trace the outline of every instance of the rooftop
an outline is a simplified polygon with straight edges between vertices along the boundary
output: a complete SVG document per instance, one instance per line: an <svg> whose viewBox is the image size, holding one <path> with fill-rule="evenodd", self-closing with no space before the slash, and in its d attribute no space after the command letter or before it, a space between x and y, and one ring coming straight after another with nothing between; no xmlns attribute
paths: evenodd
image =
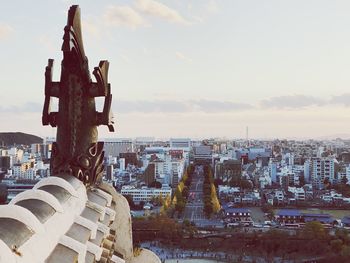
<svg viewBox="0 0 350 263"><path fill-rule="evenodd" d="M278 216L301 216L301 214L299 210L295 209L280 209L277 213Z"/></svg>

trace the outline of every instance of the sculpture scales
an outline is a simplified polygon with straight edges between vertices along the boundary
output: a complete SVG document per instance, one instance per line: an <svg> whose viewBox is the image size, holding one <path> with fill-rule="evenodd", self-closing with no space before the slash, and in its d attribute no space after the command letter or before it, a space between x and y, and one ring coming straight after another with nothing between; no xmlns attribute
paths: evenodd
<svg viewBox="0 0 350 263"><path fill-rule="evenodd" d="M93 74L96 78L96 82L92 82L89 71L88 60L85 54L83 45L81 28L80 9L76 4L69 9L67 25L64 29L63 43L62 47L63 55L63 59L61 65L61 71L60 82L52 81L52 75L53 59L48 59L48 65L45 72L45 99L42 118L42 124L57 127L57 133L56 142L52 144L51 165L51 175L58 176L66 174L70 174L83 181L86 186L93 186L101 181L102 177L104 152L103 149L103 142L98 142L98 136L97 125L108 125L109 131L114 132L113 123L113 117L111 111L111 106L112 98L110 85L107 80L109 61L100 61L99 66L94 68ZM105 97L104 103L103 112L97 112L95 106L95 97ZM50 108L52 96L58 98L58 112L51 112Z"/></svg>

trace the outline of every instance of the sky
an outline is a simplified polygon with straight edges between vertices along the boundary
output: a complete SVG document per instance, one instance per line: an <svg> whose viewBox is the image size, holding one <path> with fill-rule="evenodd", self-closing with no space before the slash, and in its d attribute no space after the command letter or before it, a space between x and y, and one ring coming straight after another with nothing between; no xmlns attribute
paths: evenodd
<svg viewBox="0 0 350 263"><path fill-rule="evenodd" d="M109 0L91 1L46 0L26 1L13 0L0 4L0 132L17 131L35 134L42 137L55 135L55 129L41 126L41 114L44 97L44 70L49 58L55 59L54 80L59 81L63 30L66 23L68 9L73 4L80 4L84 45L89 60L90 72L102 60L106 59L110 62L109 79L112 89L116 133L109 133L106 126L99 127L100 137L126 137L149 136L158 138L179 137L203 138L212 137L245 138L248 125L250 138L320 138L326 136L350 136L350 0L175 0Z"/></svg>

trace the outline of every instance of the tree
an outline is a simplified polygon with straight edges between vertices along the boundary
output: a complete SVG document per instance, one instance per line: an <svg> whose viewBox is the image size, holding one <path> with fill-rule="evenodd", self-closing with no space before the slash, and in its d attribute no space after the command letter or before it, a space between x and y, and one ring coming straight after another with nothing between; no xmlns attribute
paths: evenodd
<svg viewBox="0 0 350 263"><path fill-rule="evenodd" d="M191 238L193 238L194 234L197 233L197 229L195 225L191 223L188 219L185 219L182 224L183 231L185 235L187 235Z"/></svg>
<svg viewBox="0 0 350 263"><path fill-rule="evenodd" d="M184 201L182 200L178 200L175 206L176 211L180 212L178 213L181 214L184 210L186 205Z"/></svg>
<svg viewBox="0 0 350 263"><path fill-rule="evenodd" d="M262 211L265 213L269 214L273 214L274 213L273 208L273 206L269 204L264 204L262 207Z"/></svg>
<svg viewBox="0 0 350 263"><path fill-rule="evenodd" d="M223 185L223 180L219 178L218 178L214 180L214 184L216 188L217 187L220 185Z"/></svg>
<svg viewBox="0 0 350 263"><path fill-rule="evenodd" d="M299 186L301 187L305 185L305 179L304 175L301 175L299 178Z"/></svg>
<svg viewBox="0 0 350 263"><path fill-rule="evenodd" d="M213 207L212 207L211 203L205 203L204 206L204 211L207 217L211 217L209 216L211 215L213 211Z"/></svg>
<svg viewBox="0 0 350 263"><path fill-rule="evenodd" d="M185 186L183 190L182 194L185 199L187 199L189 194L189 190L187 186Z"/></svg>
<svg viewBox="0 0 350 263"><path fill-rule="evenodd" d="M341 179L341 183L344 185L346 185L348 182L348 180L346 176L343 176Z"/></svg>
<svg viewBox="0 0 350 263"><path fill-rule="evenodd" d="M241 179L240 182L240 187L243 189L252 189L253 187L252 183L248 180L246 179Z"/></svg>
<svg viewBox="0 0 350 263"><path fill-rule="evenodd" d="M341 251L341 255L344 257L349 258L350 256L350 247L348 246L343 246Z"/></svg>
<svg viewBox="0 0 350 263"><path fill-rule="evenodd" d="M8 193L7 186L4 184L0 184L0 204L5 204L7 201Z"/></svg>
<svg viewBox="0 0 350 263"><path fill-rule="evenodd" d="M214 213L218 213L220 209L221 208L220 203L217 197L216 189L214 184L212 184L211 187L211 199L212 209Z"/></svg>
<svg viewBox="0 0 350 263"><path fill-rule="evenodd" d="M333 252L338 254L342 249L343 243L344 242L340 239L335 239L337 240L331 240L330 245Z"/></svg>
<svg viewBox="0 0 350 263"><path fill-rule="evenodd" d="M329 178L327 177L325 178L323 184L324 182L324 188L327 189L331 189L331 183Z"/></svg>
<svg viewBox="0 0 350 263"><path fill-rule="evenodd" d="M305 238L314 239L322 239L326 237L326 232L323 225L320 222L316 221L311 221L313 222L308 222L306 223L303 231L303 236L304 234Z"/></svg>

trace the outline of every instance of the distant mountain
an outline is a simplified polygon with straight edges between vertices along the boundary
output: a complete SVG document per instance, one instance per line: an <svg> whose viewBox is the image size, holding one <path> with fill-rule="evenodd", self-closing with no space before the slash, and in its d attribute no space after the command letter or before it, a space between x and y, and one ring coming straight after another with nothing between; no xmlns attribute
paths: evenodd
<svg viewBox="0 0 350 263"><path fill-rule="evenodd" d="M43 143L43 139L37 136L29 134L18 132L0 132L0 146L4 145L5 146L10 146L15 144L20 145L20 144L27 145L33 144L36 143Z"/></svg>

